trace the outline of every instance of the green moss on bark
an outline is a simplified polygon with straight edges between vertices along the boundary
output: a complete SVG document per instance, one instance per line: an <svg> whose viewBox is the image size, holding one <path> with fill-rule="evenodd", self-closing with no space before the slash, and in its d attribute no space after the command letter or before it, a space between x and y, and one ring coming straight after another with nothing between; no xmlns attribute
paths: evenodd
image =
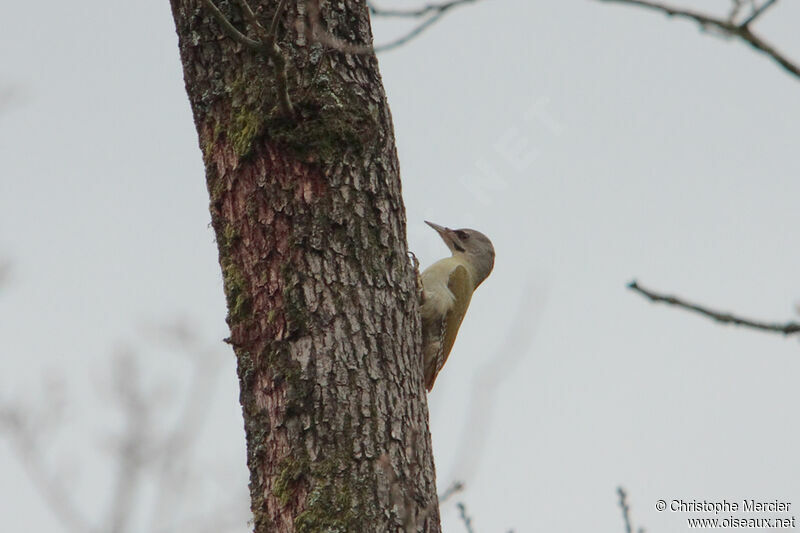
<svg viewBox="0 0 800 533"><path fill-rule="evenodd" d="M236 155L240 158L248 156L252 151L254 141L263 133L264 123L264 116L262 111L258 109L252 109L246 106L235 109L230 122L231 128L228 132L228 137Z"/></svg>
<svg viewBox="0 0 800 533"><path fill-rule="evenodd" d="M299 484L307 478L311 472L309 458L305 455L298 457L287 457L281 463L279 472L277 476L274 488L274 493L282 505L287 505L292 499Z"/></svg>
<svg viewBox="0 0 800 533"><path fill-rule="evenodd" d="M339 455L311 465L311 475L315 484L306 499L305 509L295 518L295 526L298 533L345 533L355 531L366 531L371 518L356 503L369 500L364 492L373 480L361 479L354 470L342 471L343 466L351 464L353 459L346 453L348 443L341 443Z"/></svg>
<svg viewBox="0 0 800 533"><path fill-rule="evenodd" d="M241 237L233 224L226 224L217 234L218 245L221 252L221 267L228 310L228 322L231 326L247 318L250 314L252 301L244 275L231 258L231 249Z"/></svg>
<svg viewBox="0 0 800 533"><path fill-rule="evenodd" d="M311 101L299 102L296 106L298 115L291 120L284 117L271 118L267 124L267 133L270 138L281 143L293 151L298 158L308 161L326 162L341 158L343 153L351 153L362 154L367 144L374 142L380 129L378 109L375 105L364 106L363 99L340 89L335 90L325 77L316 80Z"/></svg>
<svg viewBox="0 0 800 533"><path fill-rule="evenodd" d="M228 308L228 322L231 326L247 318L251 311L251 299L246 286L246 281L240 270L231 262L226 261L222 266L223 281Z"/></svg>

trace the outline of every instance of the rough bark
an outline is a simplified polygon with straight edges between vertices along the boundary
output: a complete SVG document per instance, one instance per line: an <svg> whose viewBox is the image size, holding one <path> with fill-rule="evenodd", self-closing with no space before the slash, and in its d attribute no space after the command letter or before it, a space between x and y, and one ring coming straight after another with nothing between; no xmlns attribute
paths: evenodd
<svg viewBox="0 0 800 533"><path fill-rule="evenodd" d="M237 355L255 532L373 532L407 530L440 531L426 404L419 353L419 321L413 272L406 255L405 218L391 119L374 55L350 55L307 40L303 27L306 6L303 0L290 0L277 25L277 41L287 61L289 93L298 115L292 119L279 115L274 69L266 57L230 40L199 0L171 0L186 84L206 168L212 224L216 234L229 313L230 341ZM372 43L368 11L364 0L322 3L321 24L337 39L360 45ZM248 31L238 3L219 0L217 6L239 30ZM264 26L269 27L278 0L250 1Z"/></svg>

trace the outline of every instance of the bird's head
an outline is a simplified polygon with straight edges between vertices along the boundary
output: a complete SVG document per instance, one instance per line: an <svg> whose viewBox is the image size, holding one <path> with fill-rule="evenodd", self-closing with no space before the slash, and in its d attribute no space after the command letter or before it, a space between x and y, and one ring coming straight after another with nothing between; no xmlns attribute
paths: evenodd
<svg viewBox="0 0 800 533"><path fill-rule="evenodd" d="M495 256L494 248L490 240L481 232L471 229L451 229L431 222L425 221L430 227L437 231L454 256L462 257L474 267L477 278L476 287L487 278L493 268Z"/></svg>

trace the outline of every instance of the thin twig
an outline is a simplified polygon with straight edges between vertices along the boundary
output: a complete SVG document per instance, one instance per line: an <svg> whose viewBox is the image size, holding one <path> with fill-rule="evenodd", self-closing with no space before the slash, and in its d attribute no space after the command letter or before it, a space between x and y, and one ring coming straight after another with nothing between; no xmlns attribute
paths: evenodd
<svg viewBox="0 0 800 533"><path fill-rule="evenodd" d="M461 5L475 2L480 0L453 0L439 4L429 4L417 9L407 9L403 10L397 9L385 9L377 7L372 2L368 2L369 11L372 15L386 17L415 18L423 17L432 13L440 13Z"/></svg>
<svg viewBox="0 0 800 533"><path fill-rule="evenodd" d="M462 502L458 502L456 505L459 511L459 515L461 519L464 524L467 533L474 533L474 528L473 530L471 518L467 513L465 504Z"/></svg>
<svg viewBox="0 0 800 533"><path fill-rule="evenodd" d="M378 8L370 2L368 6L371 14L375 16L411 18L427 18L403 35L387 43L375 46L346 43L321 27L319 0L307 0L307 7L310 29L309 34L315 41L342 52L357 55L367 55L391 50L405 44L418 36L440 19L445 13L458 6L476 2L481 0L453 0L439 4L429 4L420 8L408 10L399 10Z"/></svg>
<svg viewBox="0 0 800 533"><path fill-rule="evenodd" d="M272 60L275 68L275 76L278 101L281 112L287 116L294 116L294 109L288 91L288 85L286 61L279 46L277 45L275 31L277 27L277 23L285 5L285 0L281 0L276 10L269 33L265 35L265 41L254 40L238 31L211 0L202 0L212 13L229 37L250 49L260 52ZM266 32L246 0L240 0L245 15L259 32Z"/></svg>
<svg viewBox="0 0 800 533"><path fill-rule="evenodd" d="M718 322L738 325L760 330L769 331L789 335L800 333L800 323L795 322L779 323L771 323L758 321L739 317L729 313L712 310L686 301L674 296L655 293L642 287L635 280L628 284L628 288L637 292L654 302L661 302L680 307L700 314L708 317Z"/></svg>
<svg viewBox="0 0 800 533"><path fill-rule="evenodd" d="M255 13L252 9L247 0L240 0L241 5L244 13L250 23L256 28L257 32L261 33L263 37L267 37L269 33L258 20L258 19ZM276 10L276 15L280 11L281 7L280 5L277 12Z"/></svg>
<svg viewBox="0 0 800 533"><path fill-rule="evenodd" d="M755 49L763 53L775 61L785 70L800 80L800 66L781 53L773 46L762 38L751 31L748 26L750 19L741 24L737 24L733 22L695 11L671 6L646 0L597 0L606 3L616 3L634 5L661 12L669 16L692 20L704 27L712 27L720 30L725 34L739 38ZM763 6L757 10L759 16L768 6Z"/></svg>
<svg viewBox="0 0 800 533"><path fill-rule="evenodd" d="M623 516L625 527L626 533L633 533L633 529L630 518L630 509L627 503L626 498L626 493L622 487L618 487L617 491L619 498L619 504L621 508Z"/></svg>
<svg viewBox="0 0 800 533"><path fill-rule="evenodd" d="M230 38L252 50L263 50L263 44L259 41L250 38L240 32L225 16L214 3L212 0L203 0L204 5L208 8Z"/></svg>
<svg viewBox="0 0 800 533"><path fill-rule="evenodd" d="M286 61L284 56L276 41L277 25L286 3L286 0L280 0L270 26L270 30L265 45L268 54L275 65L276 73L276 81L280 107L284 115L289 116L294 116L294 109L288 91L288 85ZM246 3L246 0L241 1Z"/></svg>
<svg viewBox="0 0 800 533"><path fill-rule="evenodd" d="M441 18L445 13L444 11L440 11L427 19L416 26L406 34L390 42L374 47L375 52L378 53L393 49L405 44L411 40L417 37Z"/></svg>
<svg viewBox="0 0 800 533"><path fill-rule="evenodd" d="M270 25L269 33L270 39L275 40L275 36L277 31L277 25L286 3L286 0L280 0ZM246 0L241 1L246 2Z"/></svg>
<svg viewBox="0 0 800 533"><path fill-rule="evenodd" d="M456 7L476 2L481 0L452 0L439 4L429 4L417 9L397 10L399 9L384 9L377 7L371 2L368 3L370 13L375 16L409 18L419 18L428 17L405 34L387 43L380 45L374 47L376 53L387 51L398 47L417 37L439 20L450 10Z"/></svg>
<svg viewBox="0 0 800 533"><path fill-rule="evenodd" d="M287 73L286 61L280 49L276 43L273 43L268 53L269 56L275 65L276 79L276 87L278 95L279 104L282 114L289 117L294 116L294 108L289 95Z"/></svg>
<svg viewBox="0 0 800 533"><path fill-rule="evenodd" d="M743 22L741 24L742 28L747 26L754 21L773 5L778 0L767 0L758 8Z"/></svg>
<svg viewBox="0 0 800 533"><path fill-rule="evenodd" d="M455 481L441 494L438 497L438 501L439 505L442 505L454 495L464 490L464 484L460 481Z"/></svg>
<svg viewBox="0 0 800 533"><path fill-rule="evenodd" d="M732 4L731 8L729 12L727 20L731 22L734 22L743 8L744 6L744 0L731 0Z"/></svg>

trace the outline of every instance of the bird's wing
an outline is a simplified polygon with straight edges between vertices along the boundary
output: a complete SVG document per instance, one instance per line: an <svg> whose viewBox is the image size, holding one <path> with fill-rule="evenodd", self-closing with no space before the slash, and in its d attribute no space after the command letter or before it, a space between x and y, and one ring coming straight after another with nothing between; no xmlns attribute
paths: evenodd
<svg viewBox="0 0 800 533"><path fill-rule="evenodd" d="M471 277L466 269L459 265L451 271L448 281L448 288L455 298L452 306L446 314L442 325L444 332L440 349L442 354L436 358L438 364L431 376L428 385L428 391L432 388L436 376L445 363L453 346L459 328L470 302L473 289Z"/></svg>

